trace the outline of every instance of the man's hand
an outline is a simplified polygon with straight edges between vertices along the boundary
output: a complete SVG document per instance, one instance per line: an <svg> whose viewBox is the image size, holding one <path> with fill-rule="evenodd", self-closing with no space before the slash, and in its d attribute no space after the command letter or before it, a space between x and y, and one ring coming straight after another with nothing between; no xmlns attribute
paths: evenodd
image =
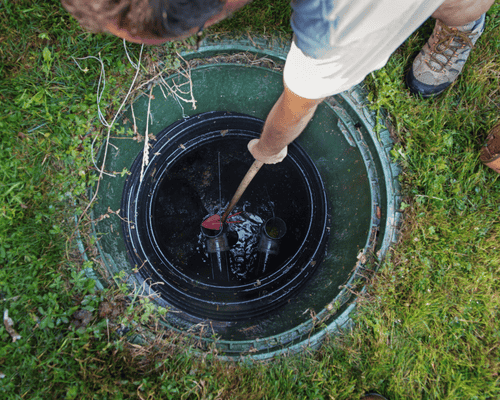
<svg viewBox="0 0 500 400"><path fill-rule="evenodd" d="M255 159L264 163L265 164L275 164L281 162L287 155L287 147L283 148L280 152L276 154L272 154L272 152L267 151L263 148L262 143L259 139L252 139L248 144L248 149L252 155Z"/></svg>

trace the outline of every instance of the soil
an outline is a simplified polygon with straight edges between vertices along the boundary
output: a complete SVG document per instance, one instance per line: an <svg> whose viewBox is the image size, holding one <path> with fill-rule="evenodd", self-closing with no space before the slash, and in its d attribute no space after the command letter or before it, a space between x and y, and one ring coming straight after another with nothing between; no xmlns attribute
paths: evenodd
<svg viewBox="0 0 500 400"><path fill-rule="evenodd" d="M487 146L482 148L480 158L481 161L486 162L495 156L500 154L500 123L493 128L488 136L487 141Z"/></svg>
<svg viewBox="0 0 500 400"><path fill-rule="evenodd" d="M89 324L92 319L92 314L90 311L84 310L77 310L73 315L73 319L71 323L75 328L76 329L80 328L84 328Z"/></svg>
<svg viewBox="0 0 500 400"><path fill-rule="evenodd" d="M123 313L124 309L125 309L125 305L123 302L119 301L115 301L107 302L109 301L104 301L100 304L99 309L99 317L104 318L112 319L112 320L116 318Z"/></svg>

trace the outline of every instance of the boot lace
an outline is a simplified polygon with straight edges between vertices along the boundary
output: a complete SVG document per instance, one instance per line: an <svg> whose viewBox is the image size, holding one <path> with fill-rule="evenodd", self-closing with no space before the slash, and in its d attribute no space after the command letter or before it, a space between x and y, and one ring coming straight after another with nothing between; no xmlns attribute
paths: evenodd
<svg viewBox="0 0 500 400"><path fill-rule="evenodd" d="M429 59L425 61L431 69L435 71L442 71L447 65L452 66L452 59L457 56L458 51L467 48L473 49L474 46L471 40L471 34L470 36L465 32L459 31L458 29L450 27L438 20L437 23L441 29L437 29L436 37L437 41L432 46L430 50ZM431 63L437 64L439 68L437 68Z"/></svg>

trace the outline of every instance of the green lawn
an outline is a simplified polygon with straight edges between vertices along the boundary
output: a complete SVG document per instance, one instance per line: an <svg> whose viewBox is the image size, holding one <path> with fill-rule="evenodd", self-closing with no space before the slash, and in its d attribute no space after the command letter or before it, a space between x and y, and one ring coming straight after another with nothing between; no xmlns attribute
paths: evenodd
<svg viewBox="0 0 500 400"><path fill-rule="evenodd" d="M115 332L121 321L154 321L149 302L128 306L122 301L127 290L122 286L98 292L92 281L85 279L81 269L93 264L91 248L89 261L83 262L75 246L75 213L84 236L89 225L87 188L98 180L92 160L93 151L108 133L98 119L97 99L100 64L94 59L81 60L79 70L74 58L91 56L101 57L106 74L106 86L99 105L104 119L110 123L136 74L128 60L121 39L84 32L56 1L1 0L0 7L0 229L0 310L7 310L21 339L14 342L2 324L0 333L0 398L10 399L262 399L356 399L367 391L376 391L391 399L500 399L500 262L499 247L500 177L478 161L488 131L500 117L500 3L496 3L487 15L487 27L459 80L440 99L424 100L410 96L403 83L404 71L433 28L430 20L391 57L387 66L366 79L374 109L383 108L389 113L396 141L392 156L401 163L404 223L401 239L372 281L366 294L360 295L352 329L328 340L317 353L279 359L267 364L222 364L212 352L201 358L190 355L190 344L178 337L156 337L144 346L133 345ZM230 20L207 31L211 35L239 30L250 35L290 35L288 2L257 0ZM145 47L138 81L147 81L158 58L158 48ZM91 321L78 331L70 326L85 310ZM110 305L121 313L111 326L106 321ZM128 45L131 58L137 61L140 45ZM172 50L179 45L170 44L166 48Z"/></svg>

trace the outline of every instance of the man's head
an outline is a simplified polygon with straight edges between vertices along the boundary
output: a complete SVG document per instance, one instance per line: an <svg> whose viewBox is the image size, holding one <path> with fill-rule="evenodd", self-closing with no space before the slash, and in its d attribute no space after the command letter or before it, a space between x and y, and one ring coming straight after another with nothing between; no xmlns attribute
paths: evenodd
<svg viewBox="0 0 500 400"><path fill-rule="evenodd" d="M188 37L206 27L224 18L252 0L61 0L64 7L86 28L93 32L107 32L134 42L150 44L159 44L167 41L176 40Z"/></svg>

